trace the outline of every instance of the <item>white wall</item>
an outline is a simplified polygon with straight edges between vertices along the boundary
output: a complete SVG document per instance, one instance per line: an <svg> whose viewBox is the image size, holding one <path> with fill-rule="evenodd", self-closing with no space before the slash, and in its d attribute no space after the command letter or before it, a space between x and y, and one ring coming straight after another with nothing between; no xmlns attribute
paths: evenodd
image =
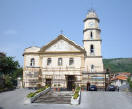
<svg viewBox="0 0 132 109"><path fill-rule="evenodd" d="M42 62L42 67L45 68L43 67L51 68L64 67L71 67L80 68L81 66L81 57L77 57L67 56L59 56L55 57L43 57ZM63 60L63 62L62 66L58 66L58 58L62 58ZM73 65L69 65L69 58L73 58L74 60L74 64ZM50 65L47 65L47 59L50 58L52 59L52 61Z"/></svg>
<svg viewBox="0 0 132 109"><path fill-rule="evenodd" d="M59 51L80 51L72 45L67 42L63 40L59 40L58 42L47 49L46 52L49 51L47 52L51 51L49 52L54 51L52 52Z"/></svg>
<svg viewBox="0 0 132 109"><path fill-rule="evenodd" d="M41 49L38 47L33 47L35 46L27 48L24 50L24 53L29 52L37 52Z"/></svg>
<svg viewBox="0 0 132 109"><path fill-rule="evenodd" d="M98 24L97 20L93 19L90 19L84 22L84 30L88 28L99 28L99 24ZM94 25L93 26L89 25L91 21L92 22L93 22Z"/></svg>
<svg viewBox="0 0 132 109"><path fill-rule="evenodd" d="M37 55L24 55L24 66L30 66L31 59L34 58L35 60L35 67L40 67L39 64L39 56Z"/></svg>
<svg viewBox="0 0 132 109"><path fill-rule="evenodd" d="M93 45L94 47L94 55L97 56L101 56L101 41L84 41L84 47L87 52L87 56L91 56L90 51L90 46Z"/></svg>
<svg viewBox="0 0 132 109"><path fill-rule="evenodd" d="M95 67L95 72L103 72L104 71L103 66L102 58L86 58L85 61L85 71L87 71L87 70L91 72L91 65L93 64Z"/></svg>

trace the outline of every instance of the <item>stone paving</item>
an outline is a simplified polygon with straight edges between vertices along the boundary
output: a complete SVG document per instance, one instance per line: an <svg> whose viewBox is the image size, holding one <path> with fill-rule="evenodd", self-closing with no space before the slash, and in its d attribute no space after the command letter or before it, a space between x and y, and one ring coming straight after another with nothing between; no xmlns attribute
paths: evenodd
<svg viewBox="0 0 132 109"><path fill-rule="evenodd" d="M35 99L34 103L44 103L47 104L45 103L52 104L70 104L71 98L71 97L73 94L73 92L71 91L64 91L56 92L52 90L48 92L48 93L41 96L36 100Z"/></svg>
<svg viewBox="0 0 132 109"><path fill-rule="evenodd" d="M20 89L15 89L17 90L1 93L0 94L0 109L132 109L132 95L129 91L128 93L124 92L105 92L101 91L93 92L82 92L81 103L80 105L61 104L46 104L34 103L26 105L24 105L24 99L25 95L31 91L32 90Z"/></svg>

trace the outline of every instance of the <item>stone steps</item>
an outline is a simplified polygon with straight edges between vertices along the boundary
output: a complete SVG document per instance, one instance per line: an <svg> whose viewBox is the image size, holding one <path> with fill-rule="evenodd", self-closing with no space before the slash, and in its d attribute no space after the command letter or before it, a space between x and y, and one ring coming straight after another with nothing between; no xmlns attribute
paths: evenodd
<svg viewBox="0 0 132 109"><path fill-rule="evenodd" d="M44 103L48 104L46 103L51 104L70 104L71 98L71 97L73 94L73 92L68 91L70 92L66 91L55 92L52 90L46 94L41 96L36 100L35 99L34 103Z"/></svg>

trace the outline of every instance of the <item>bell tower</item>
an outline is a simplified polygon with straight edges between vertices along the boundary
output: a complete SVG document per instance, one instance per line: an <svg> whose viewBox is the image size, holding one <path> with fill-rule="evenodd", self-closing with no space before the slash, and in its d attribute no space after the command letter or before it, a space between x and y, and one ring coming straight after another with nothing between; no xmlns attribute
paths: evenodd
<svg viewBox="0 0 132 109"><path fill-rule="evenodd" d="M102 41L100 35L101 29L99 27L99 23L100 21L98 17L97 16L96 12L94 10L90 10L87 15L85 19L84 20L84 28L83 33L84 35L83 42L86 53L85 56L85 67L88 72L103 72L103 64L101 52L101 45Z"/></svg>

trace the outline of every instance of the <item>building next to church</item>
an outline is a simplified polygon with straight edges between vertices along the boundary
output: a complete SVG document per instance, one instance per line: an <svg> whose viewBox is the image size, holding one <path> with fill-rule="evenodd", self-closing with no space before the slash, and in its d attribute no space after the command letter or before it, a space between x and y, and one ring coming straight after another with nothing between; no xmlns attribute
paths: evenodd
<svg viewBox="0 0 132 109"><path fill-rule="evenodd" d="M101 50L101 45L102 41L100 35L101 29L100 31L99 24L99 19L96 14L94 10L90 10L84 20L84 26L83 35L84 33L83 42L83 47L80 46L73 41L69 40L67 37L62 34L58 36L58 37L47 44L40 48L40 47L33 46L25 49L23 54L24 58L23 79L23 83L25 87L32 87L43 86L47 84L54 88L55 87L66 88L70 90L77 85L82 86L80 85L87 86L87 84L94 84L98 86L103 87L105 83L104 80L104 75L102 74L98 75L99 72L104 73L103 63L102 59Z"/></svg>

